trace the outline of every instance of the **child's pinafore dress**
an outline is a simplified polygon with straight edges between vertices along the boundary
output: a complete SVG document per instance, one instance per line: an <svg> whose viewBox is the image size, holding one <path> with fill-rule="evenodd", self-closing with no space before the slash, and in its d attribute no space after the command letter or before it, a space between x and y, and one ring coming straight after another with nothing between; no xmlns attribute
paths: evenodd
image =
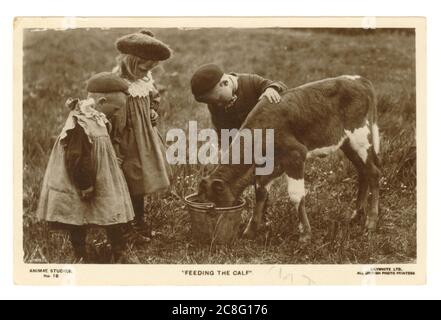
<svg viewBox="0 0 441 320"><path fill-rule="evenodd" d="M130 83L129 92L125 110L119 113L114 117L112 122L114 134L112 138L113 142L118 145L117 150L120 150L122 160L122 167L128 186L131 195L143 195L166 190L170 185L170 167L166 160L165 151L165 145L157 128L152 126L150 118L152 103L152 92L156 91L150 73L147 77Z"/></svg>
<svg viewBox="0 0 441 320"><path fill-rule="evenodd" d="M103 226L127 223L135 218L127 186L122 172L118 165L117 159L106 127L107 120L105 116L89 106L94 102L90 101L89 105L84 104L71 111L63 129L56 141L51 153L43 182L37 213L37 217L42 220L80 226L90 224ZM92 199L88 200L81 199L80 192L69 177L65 161L66 147L65 141L69 134L76 126L80 126L86 134L91 147L91 162L95 173L94 186L95 193Z"/></svg>

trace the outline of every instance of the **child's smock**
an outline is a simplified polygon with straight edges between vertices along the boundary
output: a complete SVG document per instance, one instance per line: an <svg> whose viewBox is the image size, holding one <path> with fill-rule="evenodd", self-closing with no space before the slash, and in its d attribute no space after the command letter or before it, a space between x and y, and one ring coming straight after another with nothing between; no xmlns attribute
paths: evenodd
<svg viewBox="0 0 441 320"><path fill-rule="evenodd" d="M151 108L156 109L155 99L160 95L157 92L150 74L142 79L129 83L130 86L128 90L129 95L127 99L126 108L117 113L112 119L113 132L112 139L116 150L120 150L118 155L122 160L122 167L128 186L131 195L143 195L166 190L170 185L170 167L166 160L166 151L164 143L157 128L152 126L150 117L151 113Z"/></svg>
<svg viewBox="0 0 441 320"><path fill-rule="evenodd" d="M122 172L119 166L106 126L107 120L104 115L92 109L84 111L77 108L71 112L61 133L57 139L51 153L43 182L37 213L37 217L42 220L73 225L110 225L126 223L134 219L134 214L127 186ZM90 154L90 163L92 170L87 171L94 173L93 185L94 189L94 196L89 200L81 200L79 189L73 182L66 167L66 141L71 133L78 129L79 125L87 136L86 143L91 143Z"/></svg>

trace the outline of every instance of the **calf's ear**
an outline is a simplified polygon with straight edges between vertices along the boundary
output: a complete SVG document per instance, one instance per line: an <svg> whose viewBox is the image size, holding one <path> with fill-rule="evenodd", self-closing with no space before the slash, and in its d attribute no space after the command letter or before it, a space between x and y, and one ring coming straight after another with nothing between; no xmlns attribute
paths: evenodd
<svg viewBox="0 0 441 320"><path fill-rule="evenodd" d="M214 192L216 193L220 193L224 191L226 187L226 185L224 181L220 179L216 179L214 180L213 181L211 187Z"/></svg>
<svg viewBox="0 0 441 320"><path fill-rule="evenodd" d="M201 194L206 193L208 185L208 178L204 178L200 181L198 189L198 194Z"/></svg>

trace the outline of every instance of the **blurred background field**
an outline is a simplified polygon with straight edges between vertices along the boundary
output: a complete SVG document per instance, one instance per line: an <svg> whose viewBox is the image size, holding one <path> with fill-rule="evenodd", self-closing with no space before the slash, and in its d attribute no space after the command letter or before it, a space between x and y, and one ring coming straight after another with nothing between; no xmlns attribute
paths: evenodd
<svg viewBox="0 0 441 320"><path fill-rule="evenodd" d="M192 30L170 29L152 29L156 36L171 46L174 52L173 58L165 62L154 71L156 82L164 88L160 129L164 135L171 128L187 128L189 120L197 120L199 128L210 127L209 115L204 105L195 102L189 89L189 80L196 67L203 63L216 62L227 71L255 73L268 78L280 80L293 87L315 80L345 74L358 74L372 80L379 97L379 121L382 143L383 177L381 181L380 223L378 233L369 240L358 227L347 228L345 218L353 211L357 190L356 173L347 160L337 154L326 159L312 160L307 163L306 184L308 192L306 205L313 230L313 242L306 246L298 244L297 217L291 214L284 180L278 181L272 189L268 211L269 228L255 241L239 240L230 247L208 247L191 243L189 218L182 197L195 191L199 180L211 168L198 165L173 166L173 185L170 193L147 197L145 212L154 234L151 242L145 246L128 248L129 263L185 264L214 263L291 264L410 263L416 260L416 162L415 39L413 30L299 29L208 29ZM92 74L113 69L117 52L114 48L114 42L119 36L135 31L128 29L84 29L63 31L25 31L24 52L23 115L24 163L23 172L24 250L26 262L49 262L70 263L74 259L67 235L61 232L48 232L46 224L36 221L35 213L44 172L51 148L68 114L63 102L70 97L85 97L85 82ZM103 231L94 227L89 238L89 250L96 263L105 262L109 249ZM253 206L253 193L251 189L244 194L248 204L243 216L244 221L248 218Z"/></svg>

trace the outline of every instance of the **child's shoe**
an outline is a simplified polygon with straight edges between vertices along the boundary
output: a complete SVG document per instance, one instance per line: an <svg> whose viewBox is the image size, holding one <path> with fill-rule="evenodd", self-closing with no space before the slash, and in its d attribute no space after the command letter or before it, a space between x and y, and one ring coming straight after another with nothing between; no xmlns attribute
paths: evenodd
<svg viewBox="0 0 441 320"><path fill-rule="evenodd" d="M86 247L85 245L73 245L74 252L75 256L75 260L74 260L73 264L87 264L88 262L88 257Z"/></svg>

